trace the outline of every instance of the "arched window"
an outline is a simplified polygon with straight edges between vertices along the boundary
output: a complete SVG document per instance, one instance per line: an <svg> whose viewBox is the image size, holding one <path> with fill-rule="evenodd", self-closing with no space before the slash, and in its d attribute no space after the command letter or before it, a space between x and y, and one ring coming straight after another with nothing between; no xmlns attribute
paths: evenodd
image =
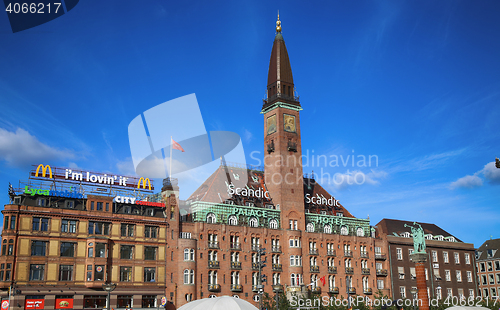
<svg viewBox="0 0 500 310"><path fill-rule="evenodd" d="M190 260L189 253L190 255L190 249L185 249L184 252L184 261L186 261Z"/></svg>
<svg viewBox="0 0 500 310"><path fill-rule="evenodd" d="M312 288L317 287L318 276L316 274L312 274L314 275L311 275L311 283L312 285L310 286L314 287Z"/></svg>
<svg viewBox="0 0 500 310"><path fill-rule="evenodd" d="M291 276L291 286L299 286L298 280L298 276L297 278L296 275L292 273Z"/></svg>
<svg viewBox="0 0 500 310"><path fill-rule="evenodd" d="M279 285L280 283L280 274L278 273L274 273L273 276L273 285Z"/></svg>
<svg viewBox="0 0 500 310"><path fill-rule="evenodd" d="M209 272L208 284L215 285L217 284L217 271L212 270L210 271Z"/></svg>
<svg viewBox="0 0 500 310"><path fill-rule="evenodd" d="M231 273L231 284L234 285L239 285L239 273L238 271L234 271L232 272Z"/></svg>
<svg viewBox="0 0 500 310"><path fill-rule="evenodd" d="M195 283L194 278L194 270L190 270L190 284L194 284Z"/></svg>
<svg viewBox="0 0 500 310"><path fill-rule="evenodd" d="M314 224L312 223L308 223L306 227L306 231L309 232L314 232Z"/></svg>
<svg viewBox="0 0 500 310"><path fill-rule="evenodd" d="M329 276L329 285L330 289L333 289L335 286L335 276Z"/></svg>
<svg viewBox="0 0 500 310"><path fill-rule="evenodd" d="M364 232L363 228L359 227L357 229L357 236L361 236L360 237L364 236Z"/></svg>
<svg viewBox="0 0 500 310"><path fill-rule="evenodd" d="M278 229L278 223L276 219L271 219L269 223L269 228L272 229Z"/></svg>
<svg viewBox="0 0 500 310"><path fill-rule="evenodd" d="M210 224L215 224L216 222L216 215L213 213L208 213L207 216L206 222Z"/></svg>
<svg viewBox="0 0 500 310"><path fill-rule="evenodd" d="M433 235L432 234L428 234L424 237L428 240L433 240Z"/></svg>
<svg viewBox="0 0 500 310"><path fill-rule="evenodd" d="M189 270L187 269L185 270L184 271L184 284L190 284L189 274Z"/></svg>
<svg viewBox="0 0 500 310"><path fill-rule="evenodd" d="M249 226L252 227L258 227L258 222L257 218L253 217L251 217L249 221Z"/></svg>
<svg viewBox="0 0 500 310"><path fill-rule="evenodd" d="M228 224L234 226L238 225L238 220L236 216L234 215L230 215L228 219Z"/></svg>
<svg viewBox="0 0 500 310"><path fill-rule="evenodd" d="M252 273L252 285L258 285L258 274L259 273L256 272Z"/></svg>
<svg viewBox="0 0 500 310"><path fill-rule="evenodd" d="M328 224L324 226L324 233L330 234L332 233L332 229L330 225Z"/></svg>
<svg viewBox="0 0 500 310"><path fill-rule="evenodd" d="M343 235L348 235L348 228L346 226L342 226L340 230L340 234Z"/></svg>

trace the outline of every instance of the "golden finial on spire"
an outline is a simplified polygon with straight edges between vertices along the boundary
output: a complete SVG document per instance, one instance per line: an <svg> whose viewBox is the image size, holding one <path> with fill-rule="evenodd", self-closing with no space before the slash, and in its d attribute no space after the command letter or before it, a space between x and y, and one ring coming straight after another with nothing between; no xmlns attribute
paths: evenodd
<svg viewBox="0 0 500 310"><path fill-rule="evenodd" d="M278 18L276 24L276 30L279 34L281 31L281 21L279 19L279 9L278 12Z"/></svg>

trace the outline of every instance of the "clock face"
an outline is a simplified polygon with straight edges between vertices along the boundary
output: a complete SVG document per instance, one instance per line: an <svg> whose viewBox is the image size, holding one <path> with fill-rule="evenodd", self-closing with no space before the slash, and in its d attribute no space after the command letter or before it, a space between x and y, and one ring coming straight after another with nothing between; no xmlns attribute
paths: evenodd
<svg viewBox="0 0 500 310"><path fill-rule="evenodd" d="M296 116L285 114L284 115L284 130L288 132L296 132L295 117Z"/></svg>
<svg viewBox="0 0 500 310"><path fill-rule="evenodd" d="M275 132L276 132L277 127L276 124L276 116L275 114L267 118L267 135L271 134Z"/></svg>

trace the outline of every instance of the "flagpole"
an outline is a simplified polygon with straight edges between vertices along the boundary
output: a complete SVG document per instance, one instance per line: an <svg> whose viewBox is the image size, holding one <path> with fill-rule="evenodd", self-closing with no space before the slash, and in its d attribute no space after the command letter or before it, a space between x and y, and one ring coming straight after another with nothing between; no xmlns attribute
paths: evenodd
<svg viewBox="0 0 500 310"><path fill-rule="evenodd" d="M173 140L171 135L170 155L170 159L169 172L169 180L171 181L172 164L172 148Z"/></svg>

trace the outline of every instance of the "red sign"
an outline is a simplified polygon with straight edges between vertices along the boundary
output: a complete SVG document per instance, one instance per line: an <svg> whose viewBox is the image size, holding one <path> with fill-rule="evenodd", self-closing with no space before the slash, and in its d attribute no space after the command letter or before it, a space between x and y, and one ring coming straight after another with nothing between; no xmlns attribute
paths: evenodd
<svg viewBox="0 0 500 310"><path fill-rule="evenodd" d="M43 309L44 307L44 299L26 299L25 302L25 309L35 309L33 310Z"/></svg>
<svg viewBox="0 0 500 310"><path fill-rule="evenodd" d="M7 310L9 307L9 300L3 300L1 304L1 309L3 310Z"/></svg>
<svg viewBox="0 0 500 310"><path fill-rule="evenodd" d="M71 298L63 298L61 299L55 299L55 309L72 309L73 307L73 299Z"/></svg>

